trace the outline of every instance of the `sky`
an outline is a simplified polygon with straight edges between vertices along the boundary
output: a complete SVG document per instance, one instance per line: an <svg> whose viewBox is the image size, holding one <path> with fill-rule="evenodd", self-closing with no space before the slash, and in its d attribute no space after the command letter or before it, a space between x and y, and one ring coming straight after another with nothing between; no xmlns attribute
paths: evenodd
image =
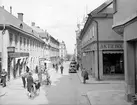
<svg viewBox="0 0 137 105"><path fill-rule="evenodd" d="M73 54L76 42L76 35L77 23L81 22L84 16L92 11L104 2L107 0L0 0L0 5L5 7L4 8L8 11L10 11L10 6L12 6L12 11L13 15L17 17L17 13L22 13L24 14L23 19L24 22L30 26L31 24L31 22L35 22L35 24L44 30L45 30L56 39L57 39L60 41L64 41L66 45L67 49L67 51L69 54Z"/></svg>

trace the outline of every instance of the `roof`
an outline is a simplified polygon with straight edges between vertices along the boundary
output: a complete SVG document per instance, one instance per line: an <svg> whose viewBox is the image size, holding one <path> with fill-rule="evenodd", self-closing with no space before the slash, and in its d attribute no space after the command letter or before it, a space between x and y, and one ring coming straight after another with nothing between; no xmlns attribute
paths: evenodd
<svg viewBox="0 0 137 105"><path fill-rule="evenodd" d="M40 36L42 38L46 38L47 40L48 36L48 33L44 31L44 30L37 26L31 26L31 28L37 32Z"/></svg>
<svg viewBox="0 0 137 105"><path fill-rule="evenodd" d="M30 36L35 38L43 42L44 41L40 38L38 33L29 26L19 19L7 11L1 7L0 8L0 25L6 24L5 25L10 27L11 26L13 28L19 29L20 30L23 32L30 34ZM21 30L20 25L22 24L23 28Z"/></svg>
<svg viewBox="0 0 137 105"><path fill-rule="evenodd" d="M59 45L59 41L52 36L50 34L50 39Z"/></svg>
<svg viewBox="0 0 137 105"><path fill-rule="evenodd" d="M99 13L103 10L112 3L113 3L113 0L109 0L105 2L101 5L88 14L88 17L85 24L83 29L81 30L79 38L82 39L82 37L83 37L85 32L87 28L90 24L91 20L91 18L98 18L96 17L100 18L109 17L113 17L113 13Z"/></svg>
<svg viewBox="0 0 137 105"><path fill-rule="evenodd" d="M109 5L114 1L112 0L108 0L105 2L97 8L93 10L93 11L88 14L92 14L91 15L97 14Z"/></svg>

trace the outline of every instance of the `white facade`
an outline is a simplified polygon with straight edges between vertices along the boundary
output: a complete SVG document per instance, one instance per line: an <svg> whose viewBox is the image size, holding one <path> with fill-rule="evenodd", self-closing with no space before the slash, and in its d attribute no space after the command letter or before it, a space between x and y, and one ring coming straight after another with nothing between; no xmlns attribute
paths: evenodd
<svg viewBox="0 0 137 105"><path fill-rule="evenodd" d="M60 41L60 58L64 60L65 60L67 52L65 43L64 42L63 40L61 43Z"/></svg>
<svg viewBox="0 0 137 105"><path fill-rule="evenodd" d="M0 15L1 13L3 17L4 18L0 19L0 39L2 43L1 44L0 49L2 61L2 69L5 69L8 73L8 79L11 79L16 77L26 70L26 66L27 66L31 69L29 70L34 70L37 64L38 66L39 64L39 59L44 57L45 47L46 44L44 42L39 36L39 34L30 27L23 22L23 13L19 13L20 16L17 16L22 18L17 18L10 13L8 12L4 9L0 7Z"/></svg>

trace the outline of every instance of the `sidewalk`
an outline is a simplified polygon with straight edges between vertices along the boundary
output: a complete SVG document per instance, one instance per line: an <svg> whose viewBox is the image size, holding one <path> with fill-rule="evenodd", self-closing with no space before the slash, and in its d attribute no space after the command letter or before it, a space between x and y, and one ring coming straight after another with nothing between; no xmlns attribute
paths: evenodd
<svg viewBox="0 0 137 105"><path fill-rule="evenodd" d="M0 84L0 97L1 97L7 94L10 90L11 89L20 89L18 90L23 89L23 87L19 87L20 84L21 86L22 82L21 77L19 77L15 79L11 79L11 80L6 82L7 86L3 88ZM51 68L48 70L50 74L53 74L51 73L55 71L55 70ZM12 83L12 84L11 85L11 83Z"/></svg>
<svg viewBox="0 0 137 105"><path fill-rule="evenodd" d="M107 80L103 81L105 80L101 81L97 81L94 77L93 79L92 75L89 75L89 80L85 81L89 84L124 84L125 83L124 80ZM79 70L77 73L79 78L82 83L83 83L83 79L81 75L81 71Z"/></svg>
<svg viewBox="0 0 137 105"><path fill-rule="evenodd" d="M84 84L86 88L87 85L97 86L96 89L91 88L93 89L89 91L88 90L86 94L91 105L131 105L131 103L128 103L125 98L125 92L124 83L125 83L124 81L120 81L116 80L117 81L112 80L111 82L111 80L107 81L109 80L105 81L99 81L95 80L90 74L89 79L89 81L88 79L86 84ZM78 71L77 74L81 82L83 82L82 79L81 75L81 71Z"/></svg>

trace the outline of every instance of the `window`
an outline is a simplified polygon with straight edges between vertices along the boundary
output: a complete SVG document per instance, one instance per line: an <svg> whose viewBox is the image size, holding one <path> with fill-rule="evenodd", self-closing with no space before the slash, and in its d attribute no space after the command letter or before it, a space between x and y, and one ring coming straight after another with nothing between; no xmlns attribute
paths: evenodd
<svg viewBox="0 0 137 105"><path fill-rule="evenodd" d="M22 49L22 37L20 37L20 49Z"/></svg>
<svg viewBox="0 0 137 105"><path fill-rule="evenodd" d="M93 33L92 37L96 36L95 35L95 28L94 25L92 29Z"/></svg>
<svg viewBox="0 0 137 105"><path fill-rule="evenodd" d="M29 50L29 39L27 39L27 50Z"/></svg>
<svg viewBox="0 0 137 105"><path fill-rule="evenodd" d="M117 11L117 0L113 0L113 7L114 13L113 13L114 15Z"/></svg>
<svg viewBox="0 0 137 105"><path fill-rule="evenodd" d="M11 32L9 35L10 45L12 45L13 39L13 34Z"/></svg>
<svg viewBox="0 0 137 105"><path fill-rule="evenodd" d="M25 49L26 45L25 47L26 43L26 38L23 38L24 49L25 51Z"/></svg>
<svg viewBox="0 0 137 105"><path fill-rule="evenodd" d="M15 45L17 45L18 39L18 37L15 33Z"/></svg>

